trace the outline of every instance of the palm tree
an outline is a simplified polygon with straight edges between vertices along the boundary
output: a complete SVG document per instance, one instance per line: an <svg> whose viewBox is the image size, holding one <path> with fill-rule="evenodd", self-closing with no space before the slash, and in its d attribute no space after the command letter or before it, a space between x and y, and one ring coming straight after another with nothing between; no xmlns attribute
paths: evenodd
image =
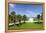
<svg viewBox="0 0 46 33"><path fill-rule="evenodd" d="M8 20L8 27L11 22L11 15L9 13Z"/></svg>
<svg viewBox="0 0 46 33"><path fill-rule="evenodd" d="M11 20L14 24L14 28L15 27L16 17L15 13L16 14L13 10L13 12L11 12L11 17L12 15Z"/></svg>
<svg viewBox="0 0 46 33"><path fill-rule="evenodd" d="M27 19L27 16L25 15L23 15L23 18L24 24Z"/></svg>
<svg viewBox="0 0 46 33"><path fill-rule="evenodd" d="M40 19L40 15L37 15L38 23L39 25Z"/></svg>
<svg viewBox="0 0 46 33"><path fill-rule="evenodd" d="M40 15L37 15L37 18L40 19Z"/></svg>
<svg viewBox="0 0 46 33"><path fill-rule="evenodd" d="M21 15L17 15L17 19L19 22L19 24L21 24L22 16Z"/></svg>

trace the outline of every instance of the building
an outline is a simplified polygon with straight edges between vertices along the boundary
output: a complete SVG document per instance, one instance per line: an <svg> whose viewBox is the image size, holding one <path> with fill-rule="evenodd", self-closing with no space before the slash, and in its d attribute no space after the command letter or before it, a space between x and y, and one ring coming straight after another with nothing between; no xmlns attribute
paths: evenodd
<svg viewBox="0 0 46 33"><path fill-rule="evenodd" d="M37 18L34 18L30 17L29 20L25 21L26 22L37 22ZM24 21L21 21L22 24Z"/></svg>

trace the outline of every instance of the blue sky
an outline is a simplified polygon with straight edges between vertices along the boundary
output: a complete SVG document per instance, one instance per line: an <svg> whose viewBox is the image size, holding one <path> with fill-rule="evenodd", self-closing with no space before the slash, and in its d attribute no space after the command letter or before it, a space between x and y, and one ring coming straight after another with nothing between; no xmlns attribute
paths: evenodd
<svg viewBox="0 0 46 33"><path fill-rule="evenodd" d="M16 13L16 14L25 15L29 17L37 17L38 14L40 14L41 16L42 12L42 5L38 5L26 4L9 4L9 14L13 11L17 12Z"/></svg>

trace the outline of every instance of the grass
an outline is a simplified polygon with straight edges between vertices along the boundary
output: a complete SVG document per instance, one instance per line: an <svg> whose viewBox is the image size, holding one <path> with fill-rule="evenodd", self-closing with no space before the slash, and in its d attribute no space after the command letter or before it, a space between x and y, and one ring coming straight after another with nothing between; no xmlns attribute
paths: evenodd
<svg viewBox="0 0 46 33"><path fill-rule="evenodd" d="M19 26L16 26L15 24L15 28L13 24L13 26L9 26L9 28L8 26L9 30L14 30L25 29L42 29L42 25L41 24L37 24L29 22L24 24L23 24Z"/></svg>

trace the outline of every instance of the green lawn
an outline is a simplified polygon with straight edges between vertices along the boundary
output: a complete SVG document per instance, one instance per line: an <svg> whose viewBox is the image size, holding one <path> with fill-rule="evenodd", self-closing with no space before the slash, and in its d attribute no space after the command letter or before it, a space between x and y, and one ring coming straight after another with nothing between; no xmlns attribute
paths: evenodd
<svg viewBox="0 0 46 33"><path fill-rule="evenodd" d="M42 25L41 24L37 24L29 22L24 24L23 24L19 26L16 26L16 24L14 29L14 25L12 26L7 27L10 29L8 30L15 30L19 29L17 30L22 29L42 29Z"/></svg>

